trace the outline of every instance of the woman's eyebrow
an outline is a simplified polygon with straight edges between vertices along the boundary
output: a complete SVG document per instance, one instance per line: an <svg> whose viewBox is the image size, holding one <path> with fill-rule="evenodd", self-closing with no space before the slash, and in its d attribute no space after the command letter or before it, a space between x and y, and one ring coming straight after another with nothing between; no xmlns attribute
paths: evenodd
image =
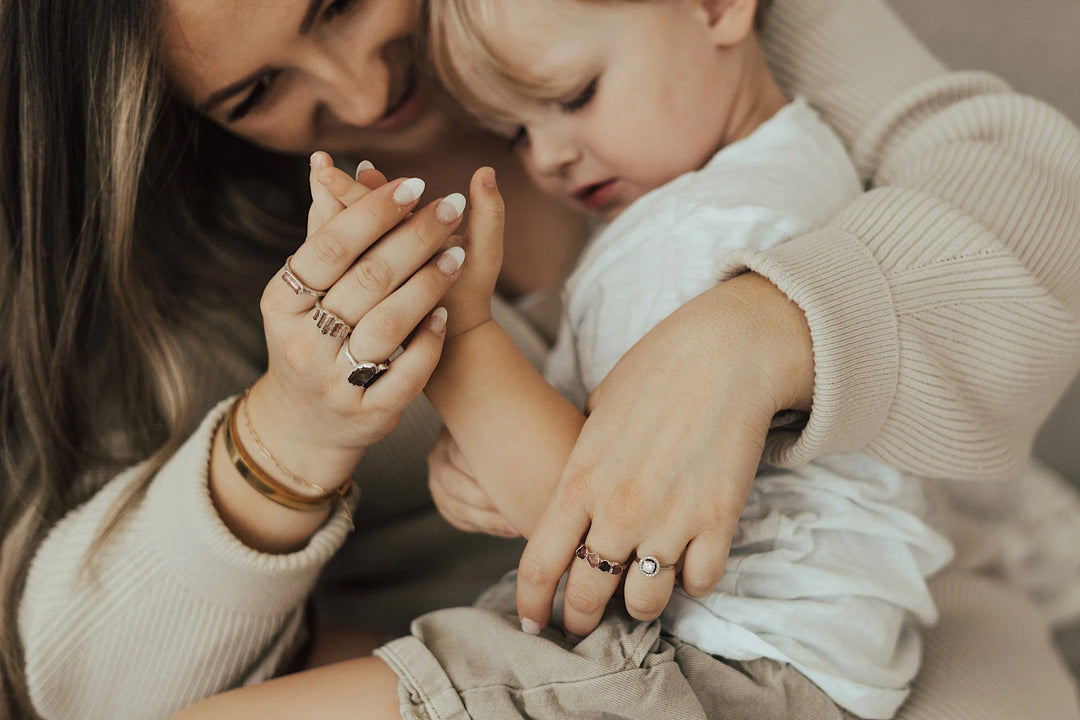
<svg viewBox="0 0 1080 720"><path fill-rule="evenodd" d="M243 91L246 87L270 71L269 67L265 66L242 79L212 93L207 99L197 106L197 110L202 113L206 113L227 100ZM311 31L324 0L310 0L297 32L298 35L305 35Z"/></svg>

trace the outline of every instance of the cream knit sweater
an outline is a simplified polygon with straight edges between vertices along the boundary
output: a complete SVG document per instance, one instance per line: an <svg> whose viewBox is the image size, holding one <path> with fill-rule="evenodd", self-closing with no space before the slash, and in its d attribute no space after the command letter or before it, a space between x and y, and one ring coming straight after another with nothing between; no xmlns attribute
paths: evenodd
<svg viewBox="0 0 1080 720"><path fill-rule="evenodd" d="M1026 461L1032 437L1080 363L1080 132L1050 108L1012 92L1002 81L984 74L947 74L899 24L880 0L778 0L764 41L775 72L788 92L808 97L843 136L872 189L826 228L766 253L739 253L729 260L731 274L750 268L771 279L803 307L812 331L817 372L813 412L804 432L771 437L767 451L770 461L793 465L825 452L862 448L883 461L921 474L972 479L1008 478ZM320 570L345 539L348 523L338 512L301 552L277 557L256 553L232 537L215 513L206 486L211 433L223 415L221 403L155 479L145 499L114 534L90 573L81 572L83 554L107 510L133 476L125 472L57 525L37 553L19 611L32 699L44 718L161 718L216 691L267 678L284 662L301 634L302 607ZM1008 588L971 572L955 571L935 583L943 623L927 635L926 667L901 719L1078 718L1075 689L1049 648L1046 631L1029 603ZM383 457L424 456L413 425L433 422L411 418Z"/></svg>

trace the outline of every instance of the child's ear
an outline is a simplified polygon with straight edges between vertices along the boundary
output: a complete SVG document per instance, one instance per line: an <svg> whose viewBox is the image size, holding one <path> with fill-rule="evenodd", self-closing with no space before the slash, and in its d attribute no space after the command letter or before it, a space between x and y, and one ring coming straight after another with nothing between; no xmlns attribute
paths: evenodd
<svg viewBox="0 0 1080 720"><path fill-rule="evenodd" d="M707 20L710 34L717 47L728 47L736 45L747 39L753 33L757 4L757 0L698 0Z"/></svg>

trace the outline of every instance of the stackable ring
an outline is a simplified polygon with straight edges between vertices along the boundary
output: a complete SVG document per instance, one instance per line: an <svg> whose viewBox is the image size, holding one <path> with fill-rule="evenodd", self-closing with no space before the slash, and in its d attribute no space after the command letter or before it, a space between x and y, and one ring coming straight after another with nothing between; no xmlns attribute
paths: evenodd
<svg viewBox="0 0 1080 720"><path fill-rule="evenodd" d="M650 555L638 558L635 561L639 568L639 571L646 577L654 577L659 574L662 570L672 569L676 566L663 564L655 557Z"/></svg>
<svg viewBox="0 0 1080 720"><path fill-rule="evenodd" d="M351 353L348 342L344 342L345 355L353 367L348 377L349 384L365 389L375 382L378 378L388 370L390 366L389 361L378 363L366 361L361 363Z"/></svg>
<svg viewBox="0 0 1080 720"><path fill-rule="evenodd" d="M339 317L324 308L320 299L316 299L314 312L312 317L322 334L338 339L345 340L354 329Z"/></svg>
<svg viewBox="0 0 1080 720"><path fill-rule="evenodd" d="M293 291L297 295L306 294L318 299L322 298L326 295L326 291L315 290L298 278L291 266L292 255L288 257L285 263L285 269L280 277Z"/></svg>
<svg viewBox="0 0 1080 720"><path fill-rule="evenodd" d="M624 572L626 566L625 563L612 561L602 558L596 553L591 551L583 542L575 552L576 557L583 560L593 568L597 569L603 572L618 576Z"/></svg>

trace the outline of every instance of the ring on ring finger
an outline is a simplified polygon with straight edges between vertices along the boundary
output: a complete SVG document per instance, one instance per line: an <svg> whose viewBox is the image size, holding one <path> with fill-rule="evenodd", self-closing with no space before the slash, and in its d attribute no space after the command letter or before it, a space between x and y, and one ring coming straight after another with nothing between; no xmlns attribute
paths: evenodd
<svg viewBox="0 0 1080 720"><path fill-rule="evenodd" d="M356 359L351 352L347 340L343 346L346 357L352 366L350 373L347 378L350 384L365 390L390 368L389 360L379 363L368 361L361 362Z"/></svg>
<svg viewBox="0 0 1080 720"><path fill-rule="evenodd" d="M345 341L353 331L353 327L323 306L320 298L315 300L315 308L312 317L316 325L320 330L321 334Z"/></svg>
<svg viewBox="0 0 1080 720"><path fill-rule="evenodd" d="M627 561L619 562L606 559L601 557L596 553L589 549L585 543L581 543L575 552L575 556L584 561L591 567L606 573L618 576L621 575L627 566Z"/></svg>

